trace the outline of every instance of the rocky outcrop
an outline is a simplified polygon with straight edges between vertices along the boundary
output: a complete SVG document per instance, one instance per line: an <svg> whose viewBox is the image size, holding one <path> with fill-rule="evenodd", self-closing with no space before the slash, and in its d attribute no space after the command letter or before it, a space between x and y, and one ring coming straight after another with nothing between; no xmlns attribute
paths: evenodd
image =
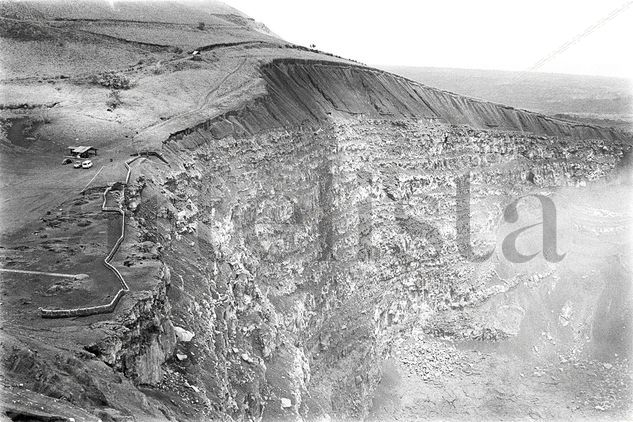
<svg viewBox="0 0 633 422"><path fill-rule="evenodd" d="M484 262L471 261L462 248L463 230L470 231L473 256L484 256L494 247L504 206L519 196L534 192L550 195L558 188L583 186L607 178L631 146L627 142L597 139L557 138L513 131L489 130L448 124L439 119L349 117L349 108L317 127L299 121L285 122L289 129L271 130L282 121L260 119L261 113L241 111L229 118L236 131L218 132L216 123L192 132L166 147L172 167L168 173L153 168L147 187L157 199L156 226L168 230L164 258L174 274L170 299L176 316L187 330L197 333L188 348L206 357L186 365L215 407L237 418L262 415L266 418L306 417L361 418L369 414L375 390L382 376L380 361L395 352L394 339L414 328L430 338L456 341L509 342L533 336L530 330L546 329L551 320L526 331L523 316L538 309L538 297L556 277L540 265L522 273L508 268L499 251ZM258 109L269 116L299 115L302 102L309 110L325 110L321 98L331 98L330 109L352 107L364 115L368 90L337 90L320 94L310 90L324 74L320 70L292 64L276 82L279 94L269 86L269 97L279 96L274 110L263 98ZM463 175L468 173L472 191L468 197L472 212L468 228L457 224ZM340 78L370 78L341 67ZM577 323L590 316L594 303L577 316ZM311 80L282 87L300 79L309 68ZM387 105L396 99L388 91L380 96ZM324 65L326 75L340 72Z"/></svg>
<svg viewBox="0 0 633 422"><path fill-rule="evenodd" d="M169 282L169 270L164 266L161 275L162 281L155 286L153 290L147 291L130 293L130 298L121 306L129 305L119 313L115 321L104 323L98 323L96 328L104 328L105 334L102 339L86 347L87 351L93 353L104 362L118 371L122 372L139 384L157 385L163 378L162 364L173 355L176 344L176 333L171 321L171 309L167 296L166 289Z"/></svg>

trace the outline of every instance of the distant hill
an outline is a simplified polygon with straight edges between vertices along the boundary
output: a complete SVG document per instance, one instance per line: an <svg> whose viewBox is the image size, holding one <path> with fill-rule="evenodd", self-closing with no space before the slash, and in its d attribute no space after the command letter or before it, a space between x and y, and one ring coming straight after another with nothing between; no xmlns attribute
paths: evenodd
<svg viewBox="0 0 633 422"><path fill-rule="evenodd" d="M151 2L151 7L148 7L148 2L135 0L124 1L90 0L79 2L72 0L27 0L18 2L0 2L0 7L3 16L12 16L18 18L30 18L35 19L39 17L67 19L108 19L152 22L193 23L203 21L205 16L217 14L223 15L230 14L246 17L239 11L223 3L211 0L207 1L196 0L182 1L169 1Z"/></svg>
<svg viewBox="0 0 633 422"><path fill-rule="evenodd" d="M569 118L602 125L608 125L630 130L633 128L633 83L627 79L594 76L500 71L489 70L394 66L380 67L424 84L460 94L565 118Z"/></svg>
<svg viewBox="0 0 633 422"><path fill-rule="evenodd" d="M0 16L7 18L25 20L94 21L110 21L137 22L190 25L202 23L215 26L222 25L245 27L277 38L264 24L257 22L236 9L222 2L213 0L180 0L176 1L168 0L156 1L126 0L87 0L79 2L72 0L26 0L18 2L0 1Z"/></svg>

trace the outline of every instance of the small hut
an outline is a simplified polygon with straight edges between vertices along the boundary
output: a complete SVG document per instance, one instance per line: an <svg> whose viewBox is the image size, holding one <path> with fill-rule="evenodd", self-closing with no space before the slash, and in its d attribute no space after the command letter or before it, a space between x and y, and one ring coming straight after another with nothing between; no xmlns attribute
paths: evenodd
<svg viewBox="0 0 633 422"><path fill-rule="evenodd" d="M97 150L95 147L91 146L70 146L69 149L69 155L76 157L87 158L98 155L97 154Z"/></svg>

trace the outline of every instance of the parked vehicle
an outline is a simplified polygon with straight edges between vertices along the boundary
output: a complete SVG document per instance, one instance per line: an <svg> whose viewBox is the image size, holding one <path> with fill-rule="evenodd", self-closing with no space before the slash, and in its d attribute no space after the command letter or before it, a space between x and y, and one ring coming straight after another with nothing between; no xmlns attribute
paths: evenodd
<svg viewBox="0 0 633 422"><path fill-rule="evenodd" d="M70 158L65 158L62 163L62 165L65 165L73 163L73 160Z"/></svg>
<svg viewBox="0 0 633 422"><path fill-rule="evenodd" d="M81 167L84 169L88 169L92 167L93 166L93 162L90 160L86 160L81 163Z"/></svg>
<svg viewBox="0 0 633 422"><path fill-rule="evenodd" d="M73 163L73 167L76 169L78 169L82 167L82 165L80 161L76 161Z"/></svg>

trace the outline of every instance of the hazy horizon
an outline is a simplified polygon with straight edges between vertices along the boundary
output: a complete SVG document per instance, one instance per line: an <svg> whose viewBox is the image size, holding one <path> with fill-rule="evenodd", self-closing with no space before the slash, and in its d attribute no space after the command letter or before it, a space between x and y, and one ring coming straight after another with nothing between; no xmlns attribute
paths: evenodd
<svg viewBox="0 0 633 422"><path fill-rule="evenodd" d="M378 66L378 68L400 75L432 87L467 96L519 108L600 125L613 126L628 130L633 129L633 82L629 79L605 76L544 73L540 72L520 73L509 71L409 66Z"/></svg>
<svg viewBox="0 0 633 422"><path fill-rule="evenodd" d="M512 70L485 68L458 67L423 65L404 65L392 64L370 63L366 63L366 65L380 69L399 68L424 69L428 69L452 71L477 72L496 73L505 73L514 75L523 74L533 76L537 76L541 75L546 76L568 76L582 78L591 78L600 79L619 80L629 85L633 91L633 76L629 78L622 76L599 75L593 74L569 73L540 71Z"/></svg>
<svg viewBox="0 0 633 422"><path fill-rule="evenodd" d="M362 2L353 0L346 2L327 0L309 3L286 0L274 0L263 2L252 0L229 0L225 2L264 24L285 40L303 45L316 44L318 49L360 61L371 66L401 66L510 71L518 72L534 70L538 72L611 77L631 79L633 74L633 58L624 51L624 41L633 37L633 1L607 0L600 2L562 0L558 2L547 2L543 0L527 3L504 2L500 0L485 0L478 2L455 0L439 3L394 0L387 5L383 2L371 1Z"/></svg>

